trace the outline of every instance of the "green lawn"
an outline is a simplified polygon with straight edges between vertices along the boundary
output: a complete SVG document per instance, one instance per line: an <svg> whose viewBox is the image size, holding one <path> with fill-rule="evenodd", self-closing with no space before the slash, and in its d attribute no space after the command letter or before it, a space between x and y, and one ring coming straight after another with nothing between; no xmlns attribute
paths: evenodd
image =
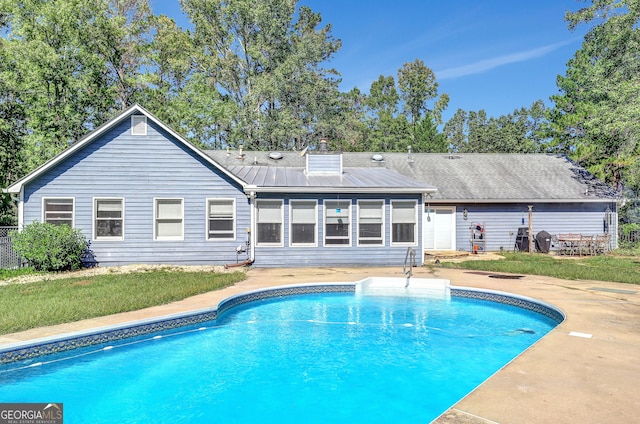
<svg viewBox="0 0 640 424"><path fill-rule="evenodd" d="M224 273L204 272L175 272L161 270L128 274L110 274L79 278L47 280L45 273L43 281L31 283L0 286L0 335L43 326L51 325L145 308L183 299L194 295L227 287L246 278L243 272ZM452 268L519 274L544 275L570 280L583 279L640 284L640 257L610 255L580 258L558 258L550 255L519 253L504 253L505 259L495 260L471 260L458 263L444 262L438 266ZM33 272L28 270L0 271L0 280Z"/></svg>
<svg viewBox="0 0 640 424"><path fill-rule="evenodd" d="M505 259L495 260L471 260L458 263L448 262L442 262L441 267L511 273L519 274L542 275L571 280L583 279L616 282L632 284L640 284L640 256L625 256L607 255L578 258L562 258L541 254L515 253L504 253Z"/></svg>
<svg viewBox="0 0 640 424"><path fill-rule="evenodd" d="M38 327L75 321L145 308L183 299L194 295L224 288L244 279L246 275L242 272L225 273L203 272L170 272L164 270L126 274L110 274L87 277L52 280L44 280L38 282L0 286L0 335Z"/></svg>

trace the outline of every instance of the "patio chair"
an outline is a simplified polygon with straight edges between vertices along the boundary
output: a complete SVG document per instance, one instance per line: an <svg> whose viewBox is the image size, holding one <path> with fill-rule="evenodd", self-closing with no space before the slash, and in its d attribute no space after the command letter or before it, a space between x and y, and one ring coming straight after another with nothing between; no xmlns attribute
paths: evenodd
<svg viewBox="0 0 640 424"><path fill-rule="evenodd" d="M594 255L594 236L590 235L589 236L581 235L579 245L578 247L580 256L587 255Z"/></svg>
<svg viewBox="0 0 640 424"><path fill-rule="evenodd" d="M608 252L609 251L610 235L608 234L603 234L595 236L594 245L594 254L604 254Z"/></svg>

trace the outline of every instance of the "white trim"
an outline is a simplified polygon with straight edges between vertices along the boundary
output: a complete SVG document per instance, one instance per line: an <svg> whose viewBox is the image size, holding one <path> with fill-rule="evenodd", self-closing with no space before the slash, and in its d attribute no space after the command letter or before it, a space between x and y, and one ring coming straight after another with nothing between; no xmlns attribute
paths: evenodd
<svg viewBox="0 0 640 424"><path fill-rule="evenodd" d="M18 202L18 227L21 231L24 227L24 188L21 188L19 193Z"/></svg>
<svg viewBox="0 0 640 424"><path fill-rule="evenodd" d="M392 199L390 203L390 246L418 246L418 229L419 223L417 206L419 201L410 199ZM395 203L414 203L414 242L394 242L393 237L393 227L394 223L393 214L394 210L393 205Z"/></svg>
<svg viewBox="0 0 640 424"><path fill-rule="evenodd" d="M47 222L46 217L45 205L47 200L51 200L55 199L62 200L71 200L72 207L71 216L71 227L75 229L75 205L76 207L75 197L61 196L51 196L47 197L42 197L41 202L41 222Z"/></svg>
<svg viewBox="0 0 640 424"><path fill-rule="evenodd" d="M580 203L608 203L617 202L619 199L603 198L590 198L544 199L517 198L513 199L486 199L464 198L446 199L430 199L430 203L433 205L438 204L444 204L448 205L453 204L467 204L471 203L476 204L521 204L519 203L536 204L546 203L555 204Z"/></svg>
<svg viewBox="0 0 640 424"><path fill-rule="evenodd" d="M358 199L356 207L356 243L357 247L367 248L372 247L384 247L386 240L386 213L387 207L386 203L384 199ZM360 243L360 203L382 203L382 207L381 238L381 243L377 244L364 244Z"/></svg>
<svg viewBox="0 0 640 424"><path fill-rule="evenodd" d="M206 241L211 242L221 241L236 240L237 236L236 232L237 228L237 218L236 199L228 197L221 198L211 197L205 199L205 237ZM232 237L222 237L214 238L210 237L210 230L209 203L212 201L231 201L233 210L232 217L233 224L232 227Z"/></svg>
<svg viewBox="0 0 640 424"><path fill-rule="evenodd" d="M323 214L322 212L323 220L323 247L336 248L352 247L353 221L352 199L323 199ZM327 218L327 202L341 202L348 203L349 212L348 219L349 217L348 238L348 244L327 244L326 224ZM341 238L335 238L338 239L343 239Z"/></svg>
<svg viewBox="0 0 640 424"><path fill-rule="evenodd" d="M153 241L179 241L184 240L184 220L185 213L184 202L184 198L160 197L161 198L153 197L153 223L152 221L153 228ZM158 237L157 232L157 211L158 201L180 201L181 211L181 236L172 236Z"/></svg>
<svg viewBox="0 0 640 424"><path fill-rule="evenodd" d="M339 187L317 186L290 187L276 186L267 186L245 185L244 188L245 193L249 194L250 192L259 193L271 193L302 194L319 193L330 194L349 195L369 193L379 195L383 192L386 194L434 194L438 191L434 188L388 187Z"/></svg>
<svg viewBox="0 0 640 424"><path fill-rule="evenodd" d="M134 114L131 117L131 132L130 130L132 136L146 136L148 131L147 127L147 116Z"/></svg>
<svg viewBox="0 0 640 424"><path fill-rule="evenodd" d="M104 241L119 241L124 240L125 236L125 199L122 197L93 197L92 204L92 231L93 241L103 242ZM97 202L101 200L111 200L115 201L117 200L121 202L121 211L122 231L122 236L104 236L98 237L96 233L97 209Z"/></svg>
<svg viewBox="0 0 640 424"><path fill-rule="evenodd" d="M256 209L255 204L255 193L249 193L248 197L249 201L250 213L249 231L250 245L249 247L250 251L250 259L252 262L255 260L255 256L257 237Z"/></svg>
<svg viewBox="0 0 640 424"><path fill-rule="evenodd" d="M298 247L318 247L318 235L319 231L318 226L318 199L290 199L289 202L289 247L297 248ZM295 243L292 241L293 237L293 204L296 203L314 203L314 214L315 218L314 223L314 243Z"/></svg>
<svg viewBox="0 0 640 424"><path fill-rule="evenodd" d="M256 211L255 215L256 235L256 246L261 247L284 247L284 199L256 199L256 205L255 203ZM278 243L258 242L259 232L258 227L260 223L259 220L259 202L280 202L280 240Z"/></svg>

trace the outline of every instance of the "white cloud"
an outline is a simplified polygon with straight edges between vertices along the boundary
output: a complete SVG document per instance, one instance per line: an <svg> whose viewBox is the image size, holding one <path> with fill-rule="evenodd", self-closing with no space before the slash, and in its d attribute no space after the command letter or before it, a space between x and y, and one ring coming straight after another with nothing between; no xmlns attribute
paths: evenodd
<svg viewBox="0 0 640 424"><path fill-rule="evenodd" d="M575 39L565 41L521 52L483 60L467 65L435 71L436 76L438 80L452 79L464 76L482 73L504 65L521 62L541 57L566 45L573 43Z"/></svg>

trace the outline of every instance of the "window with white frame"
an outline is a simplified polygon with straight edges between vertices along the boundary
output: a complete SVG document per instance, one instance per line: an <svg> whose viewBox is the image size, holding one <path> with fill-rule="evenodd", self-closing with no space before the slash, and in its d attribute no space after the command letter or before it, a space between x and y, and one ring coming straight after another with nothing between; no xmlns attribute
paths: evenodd
<svg viewBox="0 0 640 424"><path fill-rule="evenodd" d="M391 225L392 229L391 234L391 242L398 244L415 244L417 240L417 215L416 208L417 202L413 201L391 201Z"/></svg>
<svg viewBox="0 0 640 424"><path fill-rule="evenodd" d="M74 199L72 198L43 198L43 222L44 222L56 225L68 225L73 227Z"/></svg>
<svg viewBox="0 0 640 424"><path fill-rule="evenodd" d="M283 202L280 200L256 200L257 234L257 245L282 245L282 240Z"/></svg>
<svg viewBox="0 0 640 424"><path fill-rule="evenodd" d="M124 234L123 230L124 222L123 216L124 208L124 200L111 198L98 198L94 200L94 239L98 240L107 239L122 239Z"/></svg>
<svg viewBox="0 0 640 424"><path fill-rule="evenodd" d="M147 117L143 115L131 115L131 135L147 135Z"/></svg>
<svg viewBox="0 0 640 424"><path fill-rule="evenodd" d="M155 240L179 240L183 239L183 199L155 199L154 211L155 231Z"/></svg>
<svg viewBox="0 0 640 424"><path fill-rule="evenodd" d="M207 220L208 232L208 239L235 239L235 203L234 199L208 199L207 204L208 216Z"/></svg>
<svg viewBox="0 0 640 424"><path fill-rule="evenodd" d="M350 212L351 200L325 200L324 204L325 216L325 246L343 246L351 244L350 237Z"/></svg>
<svg viewBox="0 0 640 424"><path fill-rule="evenodd" d="M317 202L314 200L291 200L290 205L290 244L293 246L310 246L316 244Z"/></svg>
<svg viewBox="0 0 640 424"><path fill-rule="evenodd" d="M379 246L384 245L384 201L378 200L362 200L358 202L358 245Z"/></svg>

